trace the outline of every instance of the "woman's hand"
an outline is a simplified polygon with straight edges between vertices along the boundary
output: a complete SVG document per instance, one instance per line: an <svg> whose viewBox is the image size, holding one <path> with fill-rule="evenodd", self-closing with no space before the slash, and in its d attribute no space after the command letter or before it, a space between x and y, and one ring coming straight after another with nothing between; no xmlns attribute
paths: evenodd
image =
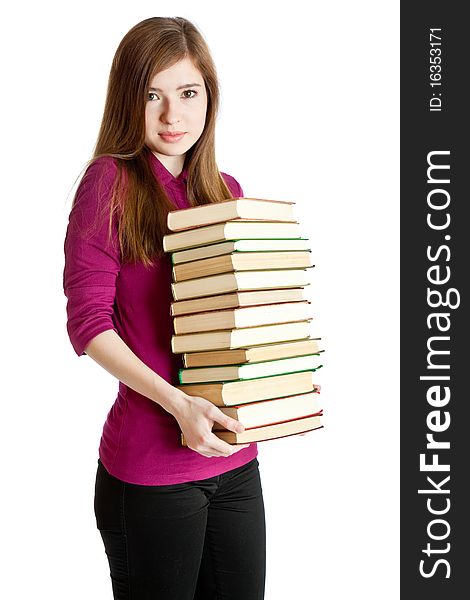
<svg viewBox="0 0 470 600"><path fill-rule="evenodd" d="M181 400L172 412L177 421L184 436L188 447L206 457L223 456L229 456L249 446L251 444L231 445L217 437L212 431L214 422L231 431L238 432L244 431L244 427L241 422L226 415L216 405L201 397L184 394Z"/></svg>

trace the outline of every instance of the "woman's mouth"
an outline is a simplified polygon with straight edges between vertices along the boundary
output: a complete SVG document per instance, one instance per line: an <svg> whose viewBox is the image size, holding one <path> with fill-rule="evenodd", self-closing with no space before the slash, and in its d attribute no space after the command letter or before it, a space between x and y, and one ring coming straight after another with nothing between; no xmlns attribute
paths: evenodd
<svg viewBox="0 0 470 600"><path fill-rule="evenodd" d="M166 132L160 133L158 134L162 139L162 140L169 143L174 143L182 139L184 136L186 132L173 132L171 133Z"/></svg>

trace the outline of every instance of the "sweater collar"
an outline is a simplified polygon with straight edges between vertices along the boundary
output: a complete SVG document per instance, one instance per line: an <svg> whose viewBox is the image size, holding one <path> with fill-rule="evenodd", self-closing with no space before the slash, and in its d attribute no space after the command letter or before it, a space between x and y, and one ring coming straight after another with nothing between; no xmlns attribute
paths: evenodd
<svg viewBox="0 0 470 600"><path fill-rule="evenodd" d="M174 176L163 164L155 155L154 153L149 150L150 159L154 170L160 182L164 185L166 185L172 182L178 182L182 181L186 182L188 177L188 171L187 167L183 167L182 171L178 177L174 177Z"/></svg>

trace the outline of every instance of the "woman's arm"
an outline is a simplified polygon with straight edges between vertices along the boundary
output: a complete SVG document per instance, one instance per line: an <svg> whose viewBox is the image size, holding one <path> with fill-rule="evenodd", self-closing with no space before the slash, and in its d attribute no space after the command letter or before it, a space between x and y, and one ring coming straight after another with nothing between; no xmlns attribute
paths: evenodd
<svg viewBox="0 0 470 600"><path fill-rule="evenodd" d="M94 360L101 366L120 381L134 390L161 405L166 411L171 412L181 403L181 392L167 382L140 360L115 331L110 329L99 334L92 339L85 349L86 354Z"/></svg>
<svg viewBox="0 0 470 600"><path fill-rule="evenodd" d="M241 432L245 429L240 422L226 415L217 407L209 401L203 398L187 395L181 390L171 385L139 359L114 330L109 329L95 336L87 345L85 350L88 355L107 371L127 386L158 404L175 417L185 437L188 447L207 457L216 456L228 456L250 445L249 444L237 446L230 445L217 437L212 431L212 427L215 421L231 431Z"/></svg>

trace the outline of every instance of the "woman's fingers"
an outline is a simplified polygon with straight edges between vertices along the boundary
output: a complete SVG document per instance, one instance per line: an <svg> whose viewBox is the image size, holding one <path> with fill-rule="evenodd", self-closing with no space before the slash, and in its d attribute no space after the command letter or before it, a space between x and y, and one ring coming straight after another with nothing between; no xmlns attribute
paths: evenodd
<svg viewBox="0 0 470 600"><path fill-rule="evenodd" d="M189 402L187 406L187 410L183 415L179 415L179 422L186 439L189 448L207 457L220 456L228 456L245 448L249 447L250 444L230 444L216 436L212 430L214 423L221 425L225 429L237 433L243 432L244 428L243 424L237 420L230 417L221 411L218 407L201 397L188 397Z"/></svg>
<svg viewBox="0 0 470 600"><path fill-rule="evenodd" d="M230 417L224 413L216 407L217 412L214 411L214 415L210 417L216 422L224 427L224 428L237 433L242 433L245 429L242 423L235 419Z"/></svg>
<svg viewBox="0 0 470 600"><path fill-rule="evenodd" d="M228 430L237 433L242 433L245 429L241 422L223 413L219 408L214 406L213 411L210 417L216 423ZM228 456L251 445L249 444L230 444L222 440L212 433L215 439L214 441L218 450L224 453L224 455Z"/></svg>

